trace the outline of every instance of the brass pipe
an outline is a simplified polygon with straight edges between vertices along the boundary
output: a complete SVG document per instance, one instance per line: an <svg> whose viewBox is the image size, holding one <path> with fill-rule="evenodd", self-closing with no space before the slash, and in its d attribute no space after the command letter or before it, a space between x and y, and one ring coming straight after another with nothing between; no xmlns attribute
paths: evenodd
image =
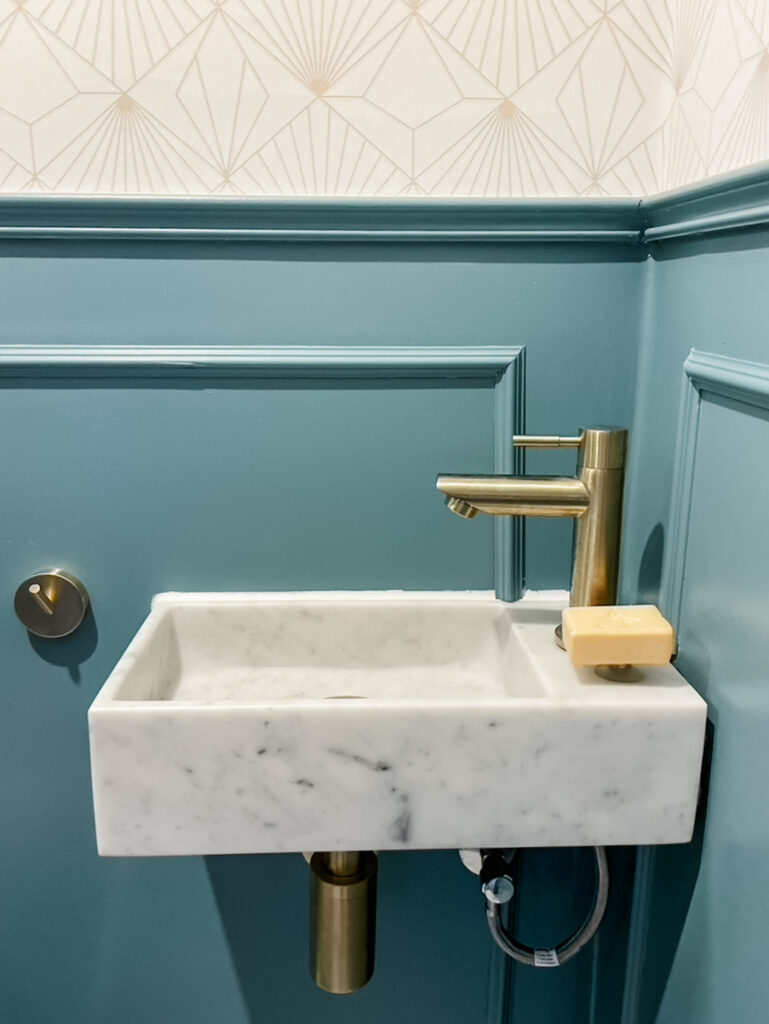
<svg viewBox="0 0 769 1024"><path fill-rule="evenodd" d="M372 977L374 968L376 911L377 856L372 852L342 852L314 853L310 861L311 877L310 906L310 971L317 985L325 991L335 994L350 994L364 987Z"/></svg>
<svg viewBox="0 0 769 1024"><path fill-rule="evenodd" d="M573 606L598 605L614 605L617 598L623 496L627 439L627 430L585 430L577 461L578 477L585 487L590 497L588 512L575 524L573 566L569 604Z"/></svg>
<svg viewBox="0 0 769 1024"><path fill-rule="evenodd" d="M570 596L570 605L575 606L598 605L612 605L616 603L618 578L622 495L624 473L620 470L602 470L583 468L580 475L590 491L591 499L588 512L576 521L573 545L574 551Z"/></svg>
<svg viewBox="0 0 769 1024"><path fill-rule="evenodd" d="M332 875L342 877L348 877L356 874L359 870L361 859L361 855L360 851L334 851L324 854L326 867Z"/></svg>

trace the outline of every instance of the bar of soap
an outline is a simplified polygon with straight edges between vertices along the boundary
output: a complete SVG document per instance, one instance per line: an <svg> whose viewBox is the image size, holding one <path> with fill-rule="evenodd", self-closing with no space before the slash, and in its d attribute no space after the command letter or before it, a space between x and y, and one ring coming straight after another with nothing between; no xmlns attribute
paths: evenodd
<svg viewBox="0 0 769 1024"><path fill-rule="evenodd" d="M675 631L656 606L651 605L629 606L603 606L571 607L564 609L562 616L563 642L575 666L617 665L666 665L675 652Z"/></svg>

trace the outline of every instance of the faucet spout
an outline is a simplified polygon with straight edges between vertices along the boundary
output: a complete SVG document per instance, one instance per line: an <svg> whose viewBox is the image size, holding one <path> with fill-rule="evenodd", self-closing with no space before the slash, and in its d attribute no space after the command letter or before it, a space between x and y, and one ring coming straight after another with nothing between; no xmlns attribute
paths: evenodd
<svg viewBox="0 0 769 1024"><path fill-rule="evenodd" d="M619 552L627 438L628 431L618 428L603 427L584 430L578 437L524 436L514 438L517 447L553 448L578 448L577 473L575 477L479 476L440 475L435 486L445 495L448 508L464 518L473 518L479 513L497 516L571 517L576 520L570 599L571 605L606 605L616 603L619 563Z"/></svg>
<svg viewBox="0 0 769 1024"><path fill-rule="evenodd" d="M565 477L487 476L456 476L440 475L436 482L437 489L446 495L448 507L466 518L471 518L466 508L492 515L540 516L549 517L579 517L588 509L590 499L588 489L580 479Z"/></svg>

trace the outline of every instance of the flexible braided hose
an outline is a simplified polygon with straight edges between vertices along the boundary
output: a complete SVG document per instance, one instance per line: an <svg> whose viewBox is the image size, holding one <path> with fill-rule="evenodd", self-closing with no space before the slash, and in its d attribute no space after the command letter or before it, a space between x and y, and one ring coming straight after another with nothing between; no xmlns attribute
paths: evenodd
<svg viewBox="0 0 769 1024"><path fill-rule="evenodd" d="M552 949L545 950L532 948L516 941L506 931L501 920L499 903L486 898L486 915L492 937L505 954L518 962L531 966L559 966L571 959L589 942L597 930L603 918L607 904L609 888L609 876L606 855L604 847L595 847L596 886L593 904L589 914L576 931L564 942Z"/></svg>

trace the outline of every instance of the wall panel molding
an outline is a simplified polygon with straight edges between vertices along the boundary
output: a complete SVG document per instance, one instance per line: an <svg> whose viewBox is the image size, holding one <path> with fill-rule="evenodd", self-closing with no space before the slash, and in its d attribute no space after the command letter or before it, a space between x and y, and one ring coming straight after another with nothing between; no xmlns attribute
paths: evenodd
<svg viewBox="0 0 769 1024"><path fill-rule="evenodd" d="M657 847L638 847L633 877L633 890L628 938L621 1016L619 1024L638 1024L639 1007L649 939L652 890Z"/></svg>
<svg viewBox="0 0 769 1024"><path fill-rule="evenodd" d="M671 534L664 566L662 600L664 610L675 626L679 626L686 560L692 492L697 454L697 442L702 403L710 396L720 396L746 406L769 410L769 365L693 350L682 367L684 371L671 511Z"/></svg>
<svg viewBox="0 0 769 1024"><path fill-rule="evenodd" d="M373 346L369 347L153 346L21 346L0 346L0 382L19 385L48 381L141 381L164 380L180 384L204 381L256 381L263 379L311 382L324 380L430 381L450 387L471 381L484 383L493 390L494 470L499 473L511 473L520 466L520 454L513 447L513 434L524 431L525 350L520 346ZM523 585L523 529L519 518L499 517L495 520L495 590L505 601L521 596Z"/></svg>
<svg viewBox="0 0 769 1024"><path fill-rule="evenodd" d="M702 403L715 396L728 399L746 407L769 410L769 365L693 350L684 363L670 518L670 537L665 558L660 604L678 631L680 625L699 429ZM637 857L626 972L626 980L621 1024L637 1024L646 951L649 941L649 923L657 847L639 848Z"/></svg>

